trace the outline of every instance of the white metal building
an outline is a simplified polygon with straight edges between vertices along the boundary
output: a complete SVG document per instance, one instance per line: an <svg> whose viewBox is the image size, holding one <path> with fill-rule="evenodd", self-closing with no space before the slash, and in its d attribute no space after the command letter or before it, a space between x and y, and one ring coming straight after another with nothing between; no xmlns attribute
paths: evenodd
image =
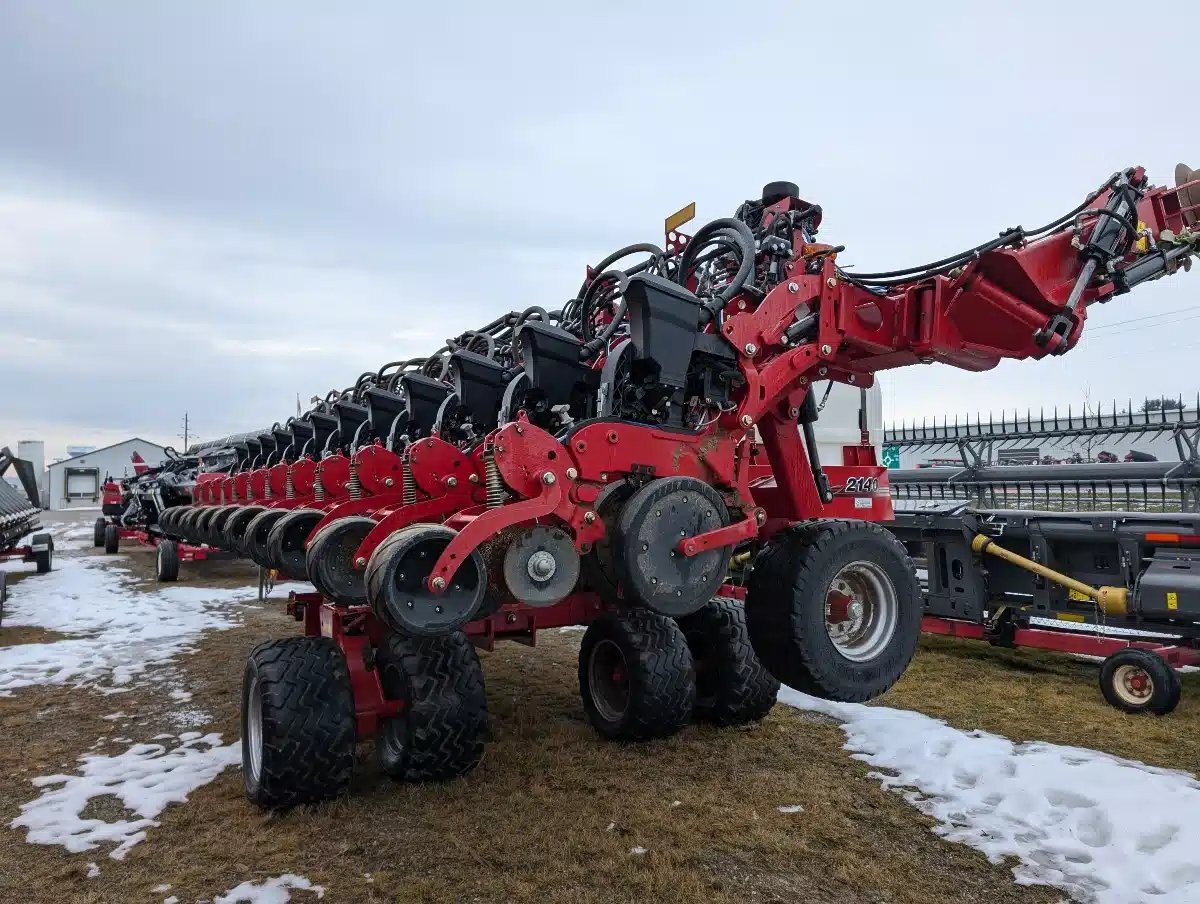
<svg viewBox="0 0 1200 904"><path fill-rule="evenodd" d="M47 468L48 508L53 511L100 506L101 487L108 476L118 479L135 474L131 455L136 451L149 466L158 466L166 457L164 447L139 438L133 438L122 442L52 463Z"/></svg>

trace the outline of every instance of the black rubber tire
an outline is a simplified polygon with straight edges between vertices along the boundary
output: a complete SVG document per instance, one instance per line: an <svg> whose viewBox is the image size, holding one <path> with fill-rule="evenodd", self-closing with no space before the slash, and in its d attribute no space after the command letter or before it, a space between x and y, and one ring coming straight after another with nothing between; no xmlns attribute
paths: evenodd
<svg viewBox="0 0 1200 904"><path fill-rule="evenodd" d="M204 508L195 507L191 509L183 514L178 520L176 527L176 533L186 541L192 543L198 542L199 538L197 534L197 522L204 512Z"/></svg>
<svg viewBox="0 0 1200 904"><path fill-rule="evenodd" d="M262 808L278 810L338 797L348 791L354 763L355 712L348 669L343 654L332 639L321 637L294 637L262 643L251 652L244 671L241 712L244 791L249 800ZM247 727L252 714L251 693L256 695L261 727L261 764L257 771L252 766L252 733Z"/></svg>
<svg viewBox="0 0 1200 904"><path fill-rule="evenodd" d="M314 535L308 545L305 558L305 576L323 596L342 606L364 605L368 602L364 569L353 569L352 558L358 547L378 522L366 516L351 516L330 522Z"/></svg>
<svg viewBox="0 0 1200 904"><path fill-rule="evenodd" d="M287 512L283 509L264 509L252 518L246 526L242 539L240 547L248 558L256 564L268 568L272 567L267 560L266 541L271 529Z"/></svg>
<svg viewBox="0 0 1200 904"><path fill-rule="evenodd" d="M476 651L464 633L459 630L445 636L416 638L390 633L379 653L380 679L388 698L406 701L408 705L403 715L382 722L376 744L380 770L394 779L408 781L431 781L451 779L471 772L482 759L488 728L488 716L483 672Z"/></svg>
<svg viewBox="0 0 1200 904"><path fill-rule="evenodd" d="M221 513L221 507L207 507L196 520L196 534L199 542L209 545L216 545L213 533L214 524L218 515Z"/></svg>
<svg viewBox="0 0 1200 904"><path fill-rule="evenodd" d="M175 541L164 538L158 542L156 550L156 577L159 582L175 582L178 578L180 566L178 547Z"/></svg>
<svg viewBox="0 0 1200 904"><path fill-rule="evenodd" d="M52 537L48 534L44 533L34 535L31 539L31 543L39 545L43 543L47 544L47 549L43 551L35 553L33 558L36 566L36 573L41 574L49 573L52 569L53 559L53 542Z"/></svg>
<svg viewBox="0 0 1200 904"><path fill-rule="evenodd" d="M695 718L720 726L739 725L762 720L774 706L781 683L768 671L755 654L750 641L743 605L738 600L719 598L711 601L695 613L679 620L679 625L684 634L691 652L696 675Z"/></svg>
<svg viewBox="0 0 1200 904"><path fill-rule="evenodd" d="M261 506L250 505L241 507L227 518L223 530L224 548L236 552L240 555L245 556L246 552L242 545L247 525L257 514L264 510Z"/></svg>
<svg viewBox="0 0 1200 904"><path fill-rule="evenodd" d="M694 478L676 477L653 480L633 494L621 509L613 541L613 559L621 586L627 599L670 617L682 617L696 611L710 600L726 578L732 545L706 551L689 558L674 550L685 531L689 536L729 524L729 513L723 499L712 487ZM701 507L711 517L701 518Z"/></svg>
<svg viewBox="0 0 1200 904"><path fill-rule="evenodd" d="M107 522L105 518L97 518L94 524L94 547L101 548L105 545L105 539L104 535Z"/></svg>
<svg viewBox="0 0 1200 904"><path fill-rule="evenodd" d="M487 596L488 573L480 551L476 549L463 559L444 596L436 597L421 586L438 558L455 535L453 530L442 525L423 523L409 526L392 534L375 549L366 567L365 578L368 602L376 616L393 631L410 636L439 636L454 632L477 617ZM426 557L420 561L429 569L422 574L403 566L408 556L414 556L423 551ZM453 599L456 604L448 611L442 610L446 599ZM456 599L450 595L457 591L461 594ZM416 600L417 606L408 605Z"/></svg>
<svg viewBox="0 0 1200 904"><path fill-rule="evenodd" d="M215 548L224 548L224 526L233 514L238 510L238 506L226 505L220 508L209 524L209 545Z"/></svg>
<svg viewBox="0 0 1200 904"><path fill-rule="evenodd" d="M862 702L881 695L902 676L917 648L924 605L912 561L900 541L877 523L849 520L821 520L798 525L776 536L756 557L748 581L745 609L750 638L758 658L784 684L815 696L845 702ZM840 654L826 628L825 604L830 585L843 566L861 560L879 567L896 594L896 626L882 651L866 661L854 661Z"/></svg>
<svg viewBox="0 0 1200 904"><path fill-rule="evenodd" d="M289 511L275 523L268 534L266 544L267 564L285 577L295 580L306 580L306 542L314 527L324 516L324 512L317 509L302 508Z"/></svg>
<svg viewBox="0 0 1200 904"><path fill-rule="evenodd" d="M1137 648L1127 648L1112 654L1103 661L1099 674L1100 689L1106 701L1112 706L1126 713L1139 714L1167 715L1177 707L1181 697L1182 687L1177 673L1168 663L1155 653ZM1142 702L1132 701L1120 694L1116 685L1120 678L1118 674L1121 667L1131 667L1142 671L1150 683L1150 692Z"/></svg>
<svg viewBox="0 0 1200 904"><path fill-rule="evenodd" d="M117 525L109 523L105 527L104 546L105 554L113 554L119 551L120 540Z"/></svg>
<svg viewBox="0 0 1200 904"><path fill-rule="evenodd" d="M696 690L692 657L683 633L674 620L643 609L630 609L623 612L605 614L590 624L581 642L578 673L581 697L586 715L595 729L610 740L641 741L669 737L690 723L695 706ZM612 653L614 647L619 653L626 688L618 693L624 696L621 707L597 705L597 697L605 696L605 687L594 680L602 670L600 661L593 667L593 658Z"/></svg>

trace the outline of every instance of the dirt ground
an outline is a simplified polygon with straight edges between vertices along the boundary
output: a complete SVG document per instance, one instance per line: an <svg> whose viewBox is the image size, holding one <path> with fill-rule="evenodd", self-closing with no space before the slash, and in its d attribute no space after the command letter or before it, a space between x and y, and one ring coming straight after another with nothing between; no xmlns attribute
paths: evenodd
<svg viewBox="0 0 1200 904"><path fill-rule="evenodd" d="M365 744L350 798L281 816L266 816L245 802L239 770L231 769L161 815L161 823L120 862L100 850L72 855L55 846L30 845L8 823L37 792L29 783L34 776L73 770L76 758L115 730L103 717L119 705L98 692L34 687L0 700L0 816L0 902L163 902L163 884L182 902L206 900L245 881L295 872L326 888L323 902L479 901L950 902L1049 902L1063 899L1055 889L1016 886L1006 865L990 865L981 854L933 835L927 818L867 777L868 768L842 751L842 730L822 718L779 705L761 725L729 731L696 726L667 741L631 746L602 742L581 715L575 672L579 633L543 633L536 649L508 643L483 656L493 737L480 767L467 778L439 785L398 786L376 773L371 747ZM1200 761L1200 676L1185 676L1184 702L1173 716L1159 720L1124 716L1104 704L1095 685L1095 665L1061 657L1000 650L928 638L909 673L881 702L942 717L955 726L1097 748L1159 765L1194 769ZM241 627L204 636L194 652L176 659L171 685L194 693L188 707L212 714L204 730L238 738L238 699L244 659L259 640L299 632L277 595L262 609L247 609ZM161 685L115 698L137 721L120 731L138 741L179 729L170 712L178 708ZM234 562L184 566L181 581L238 587L255 583L253 567ZM122 564L149 581L152 554L131 551ZM42 639L3 628L0 645ZM115 755L129 745L109 740L94 749ZM89 861L99 864L100 876L85 879ZM799 804L804 812L784 815L777 807ZM292 901L317 900L308 892L292 892Z"/></svg>

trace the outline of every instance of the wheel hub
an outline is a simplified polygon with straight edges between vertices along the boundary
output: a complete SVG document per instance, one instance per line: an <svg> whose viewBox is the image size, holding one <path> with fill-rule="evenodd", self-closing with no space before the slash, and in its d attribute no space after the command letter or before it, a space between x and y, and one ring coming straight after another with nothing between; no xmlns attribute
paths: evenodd
<svg viewBox="0 0 1200 904"><path fill-rule="evenodd" d="M837 652L847 659L857 662L868 661L881 653L887 646L895 632L899 617L897 592L890 579L880 566L873 562L858 561L847 564L835 576L826 594L825 607L826 631Z"/></svg>
<svg viewBox="0 0 1200 904"><path fill-rule="evenodd" d="M527 569L529 576L536 581L546 581L553 577L556 571L557 567L553 554L544 550L539 550L529 557Z"/></svg>
<svg viewBox="0 0 1200 904"><path fill-rule="evenodd" d="M1154 689L1153 681L1146 671L1138 667L1130 665L1123 665L1118 668L1115 677L1114 687L1119 695L1131 703L1143 703L1153 695Z"/></svg>

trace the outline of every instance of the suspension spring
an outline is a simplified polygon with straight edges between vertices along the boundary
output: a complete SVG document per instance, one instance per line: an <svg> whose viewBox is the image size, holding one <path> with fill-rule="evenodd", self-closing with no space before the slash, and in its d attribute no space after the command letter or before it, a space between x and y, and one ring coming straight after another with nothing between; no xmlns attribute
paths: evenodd
<svg viewBox="0 0 1200 904"><path fill-rule="evenodd" d="M314 479L313 492L315 501L320 502L324 500L325 494L321 478L323 469L321 463L318 463L314 472Z"/></svg>
<svg viewBox="0 0 1200 904"><path fill-rule="evenodd" d="M361 482L359 477L356 456L352 454L349 463L349 474L347 484L347 489L350 499L355 500L361 498L362 494Z"/></svg>
<svg viewBox="0 0 1200 904"><path fill-rule="evenodd" d="M271 500L273 497L273 492L270 480L268 475L267 479L264 483L264 498L267 500Z"/></svg>
<svg viewBox="0 0 1200 904"><path fill-rule="evenodd" d="M288 464L285 474L285 498L292 501L295 497L295 490L293 477L292 466Z"/></svg>
<svg viewBox="0 0 1200 904"><path fill-rule="evenodd" d="M485 447L484 454L486 501L489 508L496 508L501 506L506 502L507 492L494 458L494 448L490 443Z"/></svg>
<svg viewBox="0 0 1200 904"><path fill-rule="evenodd" d="M401 477L402 483L403 503L408 506L416 503L416 485L409 462L407 452L402 461L402 472Z"/></svg>

